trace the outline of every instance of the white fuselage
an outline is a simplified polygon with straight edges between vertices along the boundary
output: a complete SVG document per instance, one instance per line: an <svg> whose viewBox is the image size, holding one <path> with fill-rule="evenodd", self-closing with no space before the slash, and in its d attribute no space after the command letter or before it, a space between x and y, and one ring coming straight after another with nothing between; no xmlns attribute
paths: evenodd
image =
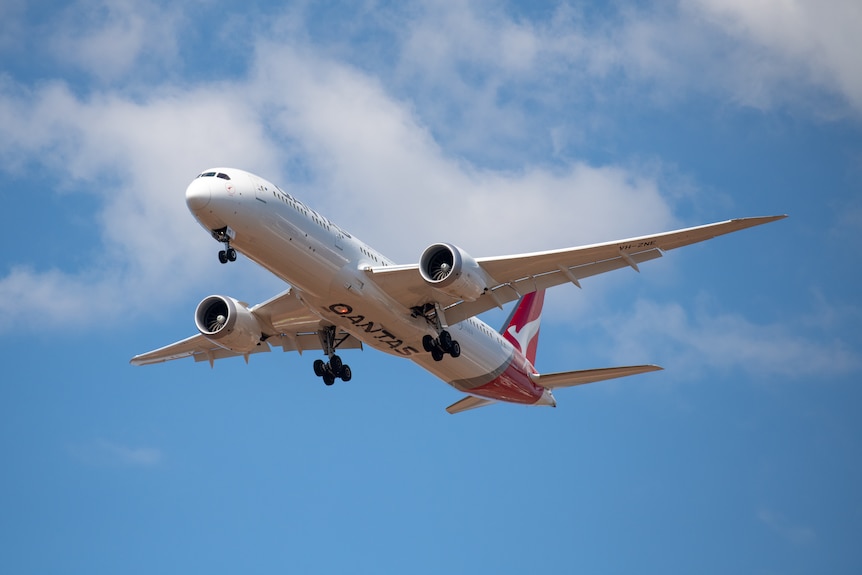
<svg viewBox="0 0 862 575"><path fill-rule="evenodd" d="M370 268L396 265L392 261L275 185L250 173L235 169L218 169L231 178L201 177L191 183L186 191L187 203L195 218L210 232L227 227L232 247L292 286L303 303L324 322L341 328L369 346L390 354L409 358L436 376L460 390L485 395L496 395L479 389L493 381L503 384L505 399L529 403L537 402L536 388L520 389L518 382L512 381L507 385L504 373L517 366L520 373L534 370L522 354L497 332L479 319L472 318L448 327L451 335L461 343L461 357L436 361L423 349L422 336L436 333L425 318L412 313L382 291L365 271Z"/></svg>

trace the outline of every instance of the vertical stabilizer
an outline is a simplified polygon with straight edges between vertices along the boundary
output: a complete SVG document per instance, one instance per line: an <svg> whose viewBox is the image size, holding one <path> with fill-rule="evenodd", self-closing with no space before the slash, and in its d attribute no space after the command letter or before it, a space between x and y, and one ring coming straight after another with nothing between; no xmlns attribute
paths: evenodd
<svg viewBox="0 0 862 575"><path fill-rule="evenodd" d="M545 294L543 290L524 295L515 307L500 333L527 357L531 364L535 364L541 315Z"/></svg>

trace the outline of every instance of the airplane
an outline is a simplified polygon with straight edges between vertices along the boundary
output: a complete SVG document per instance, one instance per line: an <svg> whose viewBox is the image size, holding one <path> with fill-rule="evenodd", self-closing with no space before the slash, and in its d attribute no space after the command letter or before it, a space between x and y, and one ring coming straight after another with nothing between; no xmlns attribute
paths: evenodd
<svg viewBox="0 0 862 575"><path fill-rule="evenodd" d="M283 351L319 351L326 358L313 361L313 372L327 385L352 379L352 371L336 352L367 347L410 360L466 395L446 409L454 414L498 402L556 407L555 389L661 370L657 365L637 365L542 374L534 367L545 289L570 282L580 288L582 279L625 267L639 271L639 265L662 256L667 251L783 218L787 215L742 218L646 236L577 247L497 257L474 258L461 248L446 242L432 244L421 253L418 263L398 265L283 189L256 175L236 168L213 168L200 173L188 186L184 195L189 210L204 229L224 247L218 253L220 263L233 262L239 252L289 284L287 290L255 306L225 295L208 295L196 308L194 318L199 334L130 359L133 365L153 364L186 357L212 364L218 359L268 352L279 346ZM501 331L494 330L476 316L518 300Z"/></svg>

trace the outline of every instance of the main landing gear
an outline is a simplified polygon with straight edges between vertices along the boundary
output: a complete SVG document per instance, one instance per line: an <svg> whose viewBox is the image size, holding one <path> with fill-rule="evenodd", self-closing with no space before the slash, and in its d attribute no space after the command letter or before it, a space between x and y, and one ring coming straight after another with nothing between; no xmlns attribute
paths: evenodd
<svg viewBox="0 0 862 575"><path fill-rule="evenodd" d="M334 384L335 380L339 378L345 382L349 381L352 377L352 371L348 365L344 364L338 355L332 355L327 363L320 359L315 360L313 367L315 375L322 378L325 385L330 386Z"/></svg>
<svg viewBox="0 0 862 575"><path fill-rule="evenodd" d="M460 344L456 340L452 339L451 335L447 330L442 330L438 338L434 338L430 335L423 336L423 348L432 354L432 358L436 361L441 361L446 354L450 355L453 359L460 356L461 352Z"/></svg>
<svg viewBox="0 0 862 575"><path fill-rule="evenodd" d="M336 379L340 379L345 382L351 381L352 376L352 372L349 366L343 363L340 357L334 353L336 345L335 341L336 329L334 326L325 326L318 333L324 353L329 357L329 361L325 362L321 359L315 360L313 366L315 375L322 378L325 385L329 386L333 385Z"/></svg>
<svg viewBox="0 0 862 575"><path fill-rule="evenodd" d="M430 353L435 361L441 361L446 354L450 355L453 359L459 357L461 353L461 348L459 344L444 327L447 325L443 316L443 311L440 305L436 303L428 303L424 305L412 308L412 317L423 317L429 325L435 329L439 335L435 338L429 334L425 335L422 340L424 350Z"/></svg>

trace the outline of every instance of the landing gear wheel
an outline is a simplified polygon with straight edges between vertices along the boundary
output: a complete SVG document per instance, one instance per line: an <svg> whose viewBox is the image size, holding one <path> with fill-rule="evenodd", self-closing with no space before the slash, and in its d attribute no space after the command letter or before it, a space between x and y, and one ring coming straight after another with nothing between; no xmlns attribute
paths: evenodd
<svg viewBox="0 0 862 575"><path fill-rule="evenodd" d="M453 340L450 346L449 354L452 358L456 358L460 356L461 352L460 344L456 341Z"/></svg>
<svg viewBox="0 0 862 575"><path fill-rule="evenodd" d="M314 361L313 367L315 375L319 377L323 377L326 372L326 367L324 361L320 359Z"/></svg>
<svg viewBox="0 0 862 575"><path fill-rule="evenodd" d="M330 386L334 384L335 380L335 376L332 374L327 372L321 377L323 377L323 381L325 385Z"/></svg>
<svg viewBox="0 0 862 575"><path fill-rule="evenodd" d="M438 339L439 339L440 348L445 352L449 353L453 341L451 336L448 331L444 330L440 334Z"/></svg>
<svg viewBox="0 0 862 575"><path fill-rule="evenodd" d="M232 262L236 261L237 257L237 253L235 249L233 248L228 248L226 251L226 257L228 261Z"/></svg>
<svg viewBox="0 0 862 575"><path fill-rule="evenodd" d="M431 352L435 349L435 345L434 338L430 335L424 335L422 341L423 347L426 352Z"/></svg>
<svg viewBox="0 0 862 575"><path fill-rule="evenodd" d="M221 250L220 252L219 250L218 256L220 263L225 264L227 263L229 259L226 251L225 250Z"/></svg>
<svg viewBox="0 0 862 575"><path fill-rule="evenodd" d="M444 352L439 349L436 348L431 351L432 357L434 361L438 361L438 362L442 360L444 356Z"/></svg>
<svg viewBox="0 0 862 575"><path fill-rule="evenodd" d="M340 372L339 376L342 381L347 382L351 380L352 376L352 371L348 365L343 365Z"/></svg>
<svg viewBox="0 0 862 575"><path fill-rule="evenodd" d="M334 355L330 358L329 365L330 369L332 373L337 375L340 374L343 366L343 362L338 355Z"/></svg>

